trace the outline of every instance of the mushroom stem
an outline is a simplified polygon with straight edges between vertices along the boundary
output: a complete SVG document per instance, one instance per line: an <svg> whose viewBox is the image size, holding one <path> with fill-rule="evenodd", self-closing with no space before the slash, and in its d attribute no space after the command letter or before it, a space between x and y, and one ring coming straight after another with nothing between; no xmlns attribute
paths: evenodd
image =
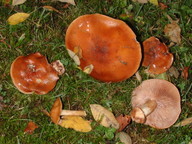
<svg viewBox="0 0 192 144"><path fill-rule="evenodd" d="M63 65L60 61L61 60L57 60L51 63L52 67L56 70L54 71L57 71L58 75L62 75L65 71L65 69Z"/></svg>
<svg viewBox="0 0 192 144"><path fill-rule="evenodd" d="M62 110L60 115L63 116L70 116L68 115L72 116L70 115L77 116L86 116L86 112L85 111L81 111L69 110Z"/></svg>
<svg viewBox="0 0 192 144"><path fill-rule="evenodd" d="M131 116L132 120L138 123L145 123L146 119L146 117L154 111L157 106L157 104L155 100L149 100L147 101L142 105L134 108L131 112Z"/></svg>

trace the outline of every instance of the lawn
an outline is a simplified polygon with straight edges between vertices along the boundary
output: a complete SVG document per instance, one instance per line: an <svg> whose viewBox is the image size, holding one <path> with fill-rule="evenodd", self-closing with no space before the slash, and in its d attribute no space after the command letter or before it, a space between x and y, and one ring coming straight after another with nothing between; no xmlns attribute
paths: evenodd
<svg viewBox="0 0 192 144"><path fill-rule="evenodd" d="M96 144L110 144L114 143L118 144L121 142L115 136L113 128L105 128L94 121L91 113L89 104L99 104L112 111L115 116L122 114L129 114L131 110L131 94L134 88L140 84L135 75L124 81L116 83L105 83L94 79L80 70L69 56L66 49L65 42L65 37L66 31L71 22L78 17L85 14L89 14L100 13L117 19L121 19L129 25L135 33L140 44L146 39L152 36L157 37L168 46L170 51L174 56L173 68L177 69L173 72L167 71L163 77L173 83L179 90L181 97L181 105L182 111L176 123L182 120L192 116L192 48L192 9L192 0L158 0L168 7L164 9L151 3L142 4L128 0L75 0L76 5L67 5L64 3L56 1L52 2L48 0L43 1L35 0L32 1L28 0L23 4L13 7L0 1L0 143L3 144ZM31 94L29 95L19 92L12 82L10 75L10 67L13 61L19 56L24 56L34 52L39 52L47 57L48 61L51 62L58 59L62 62L66 69L65 74L61 76L53 90L47 94L43 95ZM192 139L192 124L179 127L172 127L162 130L155 129L145 125L131 122L123 131L129 134L134 144L188 144ZM93 130L87 133L78 132L71 129L66 129L51 122L50 118L43 113L43 110L51 111L50 110L56 98L60 97L62 101L64 109L79 110L84 110L88 113L86 119L93 120L92 126ZM168 16L174 20L178 20L178 24L181 29L181 42L170 45L173 42L164 34L164 27L170 23ZM30 13L30 17L25 21L16 25L8 25L7 18L17 12L21 12ZM34 122L39 126L32 134L23 133L29 120ZM145 68L140 66L139 70L142 80L154 78L145 73ZM182 72L185 67L189 67L187 79L182 76ZM52 6L60 12L52 11L42 8L46 5ZM178 78L173 74L175 71L179 73Z"/></svg>

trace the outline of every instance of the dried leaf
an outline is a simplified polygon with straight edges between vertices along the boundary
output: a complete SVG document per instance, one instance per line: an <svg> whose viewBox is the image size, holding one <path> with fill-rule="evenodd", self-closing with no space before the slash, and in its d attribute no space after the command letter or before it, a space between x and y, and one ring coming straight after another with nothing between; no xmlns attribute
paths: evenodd
<svg viewBox="0 0 192 144"><path fill-rule="evenodd" d="M94 119L102 125L106 127L112 127L116 129L119 129L119 124L112 112L108 110L100 105L96 104L90 104L91 111L94 118Z"/></svg>
<svg viewBox="0 0 192 144"><path fill-rule="evenodd" d="M86 116L86 112L84 111L82 111L78 110L80 111L70 110L62 110L60 115L63 116L70 116L68 115L73 116Z"/></svg>
<svg viewBox="0 0 192 144"><path fill-rule="evenodd" d="M157 6L158 6L158 0L149 0L149 2Z"/></svg>
<svg viewBox="0 0 192 144"><path fill-rule="evenodd" d="M177 23L177 21L173 21L172 19L171 24L167 24L164 29L164 31L165 35L169 37L171 41L176 43L179 44L181 43L181 29Z"/></svg>
<svg viewBox="0 0 192 144"><path fill-rule="evenodd" d="M20 23L26 20L30 15L31 14L25 13L16 13L12 15L7 19L9 20L7 20L10 25L15 25Z"/></svg>
<svg viewBox="0 0 192 144"><path fill-rule="evenodd" d="M69 3L73 5L76 5L74 0L59 0L57 1Z"/></svg>
<svg viewBox="0 0 192 144"><path fill-rule="evenodd" d="M164 10L165 9L169 7L163 3L159 3L160 9Z"/></svg>
<svg viewBox="0 0 192 144"><path fill-rule="evenodd" d="M131 138L127 133L123 132L119 132L117 136L123 144L132 144L132 139Z"/></svg>
<svg viewBox="0 0 192 144"><path fill-rule="evenodd" d="M61 14L61 12L53 7L51 6L44 6L42 7L50 11L54 11Z"/></svg>
<svg viewBox="0 0 192 144"><path fill-rule="evenodd" d="M51 109L50 114L51 119L53 123L58 124L58 123L60 120L60 116L62 109L62 103L60 98L57 98L54 103Z"/></svg>
<svg viewBox="0 0 192 144"><path fill-rule="evenodd" d="M187 118L178 123L173 126L177 127L184 126L191 124L192 124L192 117L188 118Z"/></svg>
<svg viewBox="0 0 192 144"><path fill-rule="evenodd" d="M27 125L24 131L24 132L29 134L33 134L34 130L39 127L38 126L38 124L37 126L34 122L30 121Z"/></svg>
<svg viewBox="0 0 192 144"><path fill-rule="evenodd" d="M93 64L89 65L85 67L84 66L83 72L87 74L91 74L92 70L93 72L94 66L92 65Z"/></svg>
<svg viewBox="0 0 192 144"><path fill-rule="evenodd" d="M71 128L77 131L84 132L88 132L92 130L91 126L89 121L83 119L82 117L78 116L64 116L59 125L61 125L63 127L67 128Z"/></svg>
<svg viewBox="0 0 192 144"><path fill-rule="evenodd" d="M148 0L132 0L133 2L144 3L148 3Z"/></svg>
<svg viewBox="0 0 192 144"><path fill-rule="evenodd" d="M139 75L139 71L138 70L135 74L137 80L140 82L142 81L142 78L140 74Z"/></svg>
<svg viewBox="0 0 192 144"><path fill-rule="evenodd" d="M13 0L12 3L13 6L21 4L22 4L27 0Z"/></svg>
<svg viewBox="0 0 192 144"><path fill-rule="evenodd" d="M178 70L173 66L168 70L170 74L170 75L175 77L176 78L180 77L178 76L180 75Z"/></svg>
<svg viewBox="0 0 192 144"><path fill-rule="evenodd" d="M122 131L130 122L131 121L131 117L128 115L123 116L122 114L117 117L116 118L117 122L118 120L119 126L118 132Z"/></svg>
<svg viewBox="0 0 192 144"><path fill-rule="evenodd" d="M75 52L74 52L69 49L67 49L69 55L74 61L77 65L80 65L80 60L78 56L77 56Z"/></svg>
<svg viewBox="0 0 192 144"><path fill-rule="evenodd" d="M184 67L183 71L182 69L182 74L181 74L184 79L187 80L188 76L189 67Z"/></svg>

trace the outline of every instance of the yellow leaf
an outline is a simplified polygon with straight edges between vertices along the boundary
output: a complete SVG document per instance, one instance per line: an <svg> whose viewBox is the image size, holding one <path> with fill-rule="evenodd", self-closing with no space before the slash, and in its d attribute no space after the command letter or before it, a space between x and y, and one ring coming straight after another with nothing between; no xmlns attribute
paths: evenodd
<svg viewBox="0 0 192 144"><path fill-rule="evenodd" d="M112 112L108 110L100 105L96 104L90 104L92 114L94 118L97 122L100 122L100 124L106 127L112 127L116 129L119 129L119 124Z"/></svg>
<svg viewBox="0 0 192 144"><path fill-rule="evenodd" d="M16 13L12 15L7 19L9 20L7 20L10 25L15 25L20 23L26 20L30 15L31 14L25 13Z"/></svg>
<svg viewBox="0 0 192 144"><path fill-rule="evenodd" d="M187 118L178 123L174 125L175 127L184 126L191 124L192 124L192 117L188 118Z"/></svg>
<svg viewBox="0 0 192 144"><path fill-rule="evenodd" d="M92 64L90 65L89 65L85 67L84 66L83 72L87 74L89 74L93 71L94 67Z"/></svg>
<svg viewBox="0 0 192 144"><path fill-rule="evenodd" d="M157 6L158 6L158 0L149 0L149 2Z"/></svg>
<svg viewBox="0 0 192 144"><path fill-rule="evenodd" d="M64 116L61 122L60 123L61 126L67 128L71 128L77 131L84 132L88 132L92 130L91 126L89 121L83 119L82 117L78 116Z"/></svg>
<svg viewBox="0 0 192 144"><path fill-rule="evenodd" d="M69 55L74 61L77 65L80 65L80 60L78 56L77 56L75 52L74 52L69 49L67 49Z"/></svg>

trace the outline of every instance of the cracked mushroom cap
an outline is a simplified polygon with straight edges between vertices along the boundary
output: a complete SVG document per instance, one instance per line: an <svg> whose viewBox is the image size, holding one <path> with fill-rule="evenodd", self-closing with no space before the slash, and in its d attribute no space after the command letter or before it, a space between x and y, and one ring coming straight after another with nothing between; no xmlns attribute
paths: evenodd
<svg viewBox="0 0 192 144"><path fill-rule="evenodd" d="M129 26L121 20L114 19L110 17L104 15L98 14L91 14L85 15L79 17L72 22L68 28L66 34L65 40L66 46L70 56L73 58L77 65L79 65L82 70L87 73L94 78L101 81L106 82L116 82L120 81L125 80L133 75L137 70L140 65L141 57L141 49L140 44L136 41L136 36Z"/></svg>
<svg viewBox="0 0 192 144"><path fill-rule="evenodd" d="M59 79L58 74L58 73L48 62L45 56L44 56L37 52L37 53L26 55L28 56L20 56L14 60L11 66L10 73L13 83L18 89L21 92L27 94L35 93L40 95L45 94L52 90L55 86L58 79Z"/></svg>
<svg viewBox="0 0 192 144"><path fill-rule="evenodd" d="M140 86L139 86L133 91L132 95L132 99L131 101L133 109L139 107L140 107L145 104L148 100L156 101L157 105L153 112L151 113L147 116L144 124L149 125L152 127L159 129L164 129L169 127L173 125L177 120L180 114L181 110L180 99L180 95L178 89L171 83L165 80L157 79L149 79L151 80L146 80L142 82Z"/></svg>
<svg viewBox="0 0 192 144"><path fill-rule="evenodd" d="M173 62L173 54L171 53L169 53L168 47L163 43L160 42L159 39L158 39L154 37L151 37L147 39L143 42L144 54L144 56L142 64L142 66L148 67L148 72L154 74L160 74L167 71L171 66Z"/></svg>

